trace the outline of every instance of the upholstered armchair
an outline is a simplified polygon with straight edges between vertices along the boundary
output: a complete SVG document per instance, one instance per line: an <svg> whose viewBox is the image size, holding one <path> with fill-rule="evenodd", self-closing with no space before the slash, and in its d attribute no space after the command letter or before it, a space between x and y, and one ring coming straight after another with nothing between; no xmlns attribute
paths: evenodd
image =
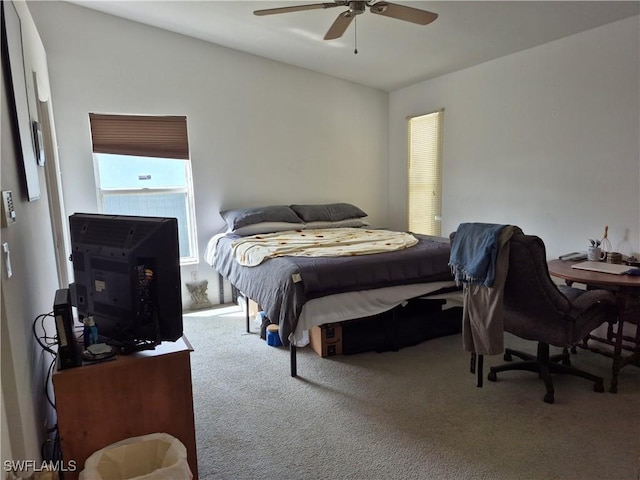
<svg viewBox="0 0 640 480"><path fill-rule="evenodd" d="M506 348L504 358L508 363L491 368L487 379L496 382L498 373L510 370L525 370L537 373L546 386L545 402L554 403L554 390L552 374L568 374L584 378L592 382L594 391L604 392L603 378L571 366L569 348L577 345L593 330L606 322L615 322L615 301L612 293L602 290L582 290L565 286L557 286L549 276L544 242L536 236L516 234L510 239L509 266L504 288L504 330L521 338L537 342L537 356ZM550 345L563 348L562 354L550 356ZM523 360L511 362L513 355Z"/></svg>

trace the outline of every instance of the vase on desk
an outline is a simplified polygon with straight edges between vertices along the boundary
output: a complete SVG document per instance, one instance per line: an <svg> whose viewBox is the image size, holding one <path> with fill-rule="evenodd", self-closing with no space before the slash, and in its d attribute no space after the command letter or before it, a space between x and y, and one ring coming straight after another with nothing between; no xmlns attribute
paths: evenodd
<svg viewBox="0 0 640 480"><path fill-rule="evenodd" d="M590 261L599 261L603 260L603 257L602 252L600 247L591 246L587 248L587 260Z"/></svg>

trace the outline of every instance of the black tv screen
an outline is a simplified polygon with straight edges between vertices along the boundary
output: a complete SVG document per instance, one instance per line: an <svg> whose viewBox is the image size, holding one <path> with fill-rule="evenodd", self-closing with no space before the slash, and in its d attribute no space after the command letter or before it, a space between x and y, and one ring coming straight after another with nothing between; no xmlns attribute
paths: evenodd
<svg viewBox="0 0 640 480"><path fill-rule="evenodd" d="M93 316L101 340L123 350L137 350L154 347L163 341L175 341L183 334L180 262L177 219L173 218L76 213L69 217L74 281L72 288L80 321L89 316Z"/></svg>

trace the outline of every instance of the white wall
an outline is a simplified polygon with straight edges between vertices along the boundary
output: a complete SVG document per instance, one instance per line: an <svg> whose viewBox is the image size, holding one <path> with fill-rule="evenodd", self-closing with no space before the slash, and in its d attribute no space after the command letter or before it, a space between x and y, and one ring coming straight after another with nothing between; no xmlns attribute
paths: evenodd
<svg viewBox="0 0 640 480"><path fill-rule="evenodd" d="M615 249L626 254L639 253L640 191L640 17L634 17L393 92L390 96L390 144L389 171L390 225L395 228L406 228L406 138L405 117L444 108L443 234L449 235L462 222L494 222L520 225L526 233L538 235L544 240L550 257L576 250L586 250L588 238L602 238L605 224L609 226L609 237Z"/></svg>
<svg viewBox="0 0 640 480"><path fill-rule="evenodd" d="M45 376L51 359L36 343L31 327L37 316L51 312L58 282L47 196L47 185L43 168L37 168L41 199L29 203L23 178L23 165L15 142L13 119L7 107L11 101L3 72L0 102L2 106L1 124L1 190L12 190L17 223L1 229L2 242L9 245L12 270L12 277L8 276L4 254L0 263L1 291L0 311L1 321L1 362L2 440L1 453L3 465L6 459L40 461L40 449L45 436L45 428L52 426L54 419L44 396ZM40 93L46 94L46 57L41 43L24 3L16 1L16 7L21 23L26 72L37 71ZM53 332L53 321L50 317L44 322ZM36 107L34 98L29 107Z"/></svg>
<svg viewBox="0 0 640 480"><path fill-rule="evenodd" d="M118 18L62 2L29 2L33 15L47 52L67 214L97 209L88 120L88 112L167 114L187 115L196 200L196 213L201 257L211 235L218 232L224 225L218 213L220 209L277 203L313 203L343 201L354 203L367 211L373 224L386 224L387 217L388 95L383 92ZM209 278L209 298L217 303L217 276L211 267L203 263L199 267L199 278ZM190 269L183 267L183 282L190 279Z"/></svg>

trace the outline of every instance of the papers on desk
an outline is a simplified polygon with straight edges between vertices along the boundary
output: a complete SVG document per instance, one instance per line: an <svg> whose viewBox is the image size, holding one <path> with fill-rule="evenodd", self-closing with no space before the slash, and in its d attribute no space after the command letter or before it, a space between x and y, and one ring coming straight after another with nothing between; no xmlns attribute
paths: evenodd
<svg viewBox="0 0 640 480"><path fill-rule="evenodd" d="M627 265L615 264L611 264L603 262L593 261L586 261L576 264L572 265L571 268L590 271L620 275L625 273L632 268Z"/></svg>

